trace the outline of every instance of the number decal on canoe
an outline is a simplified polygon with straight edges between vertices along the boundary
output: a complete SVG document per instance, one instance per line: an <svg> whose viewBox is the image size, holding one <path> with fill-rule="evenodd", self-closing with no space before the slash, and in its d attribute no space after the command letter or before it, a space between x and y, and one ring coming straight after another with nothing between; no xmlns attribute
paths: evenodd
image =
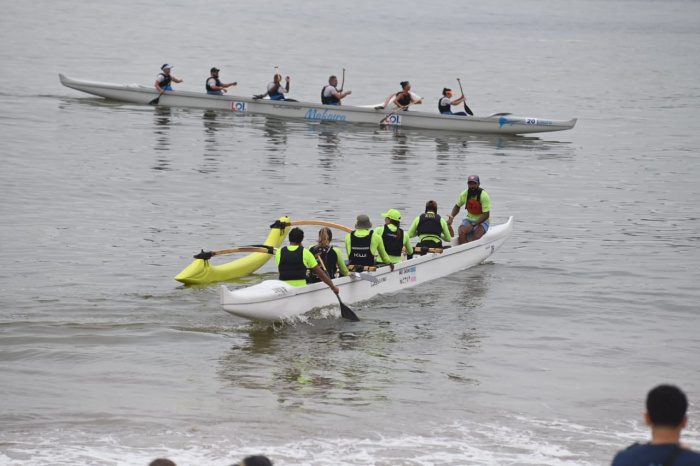
<svg viewBox="0 0 700 466"><path fill-rule="evenodd" d="M285 295L289 292L288 291L286 288L282 287L277 287L272 290L276 295Z"/></svg>
<svg viewBox="0 0 700 466"><path fill-rule="evenodd" d="M538 122L537 118L526 118L526 119L525 123L528 125L537 125L538 123Z"/></svg>
<svg viewBox="0 0 700 466"><path fill-rule="evenodd" d="M233 101L235 102L231 102L231 111L236 112L243 112L247 110L247 103L245 102L237 102Z"/></svg>

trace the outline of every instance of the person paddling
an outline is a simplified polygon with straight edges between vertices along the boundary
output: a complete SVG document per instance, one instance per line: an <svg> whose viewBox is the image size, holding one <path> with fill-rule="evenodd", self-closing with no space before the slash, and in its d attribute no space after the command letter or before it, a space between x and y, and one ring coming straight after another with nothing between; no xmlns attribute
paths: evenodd
<svg viewBox="0 0 700 466"><path fill-rule="evenodd" d="M447 115L456 115L467 116L467 112L452 112L451 107L459 104L465 101L466 97L462 94L459 98L452 100L453 95L453 91L448 88L444 88L442 92L443 97L439 100L438 105L438 109L440 114Z"/></svg>
<svg viewBox="0 0 700 466"><path fill-rule="evenodd" d="M350 265L360 268L375 266L376 262L375 256L379 255L382 262L390 264L390 260L385 250L380 237L373 234L371 221L367 215L362 214L357 216L355 229L345 237L346 251Z"/></svg>
<svg viewBox="0 0 700 466"><path fill-rule="evenodd" d="M282 74L276 73L273 78L273 82L269 83L267 87L267 94L271 100L275 100L278 101L286 99L284 94L289 92L290 88L290 77L286 76L284 85L281 84L282 78Z"/></svg>
<svg viewBox="0 0 700 466"><path fill-rule="evenodd" d="M408 258L412 257L413 253L413 248L410 242L409 237L400 227L401 215L398 210L393 208L381 214L385 219L385 225L374 230L374 235L380 238L389 259L388 263L395 264L401 262L401 254L405 247Z"/></svg>
<svg viewBox="0 0 700 466"><path fill-rule="evenodd" d="M464 206L467 211L467 216L459 227L458 232L458 243L461 244L479 239L488 231L491 206L490 198L487 192L480 187L480 180L478 175L472 175L467 178L468 189L462 192L459 196L447 220L448 225L452 224L453 220L458 214L461 206Z"/></svg>
<svg viewBox="0 0 700 466"><path fill-rule="evenodd" d="M381 109L386 108L390 103L397 109L407 111L410 105L415 104L422 104L422 98L411 91L411 84L407 81L403 81L400 83L402 90L397 93L389 95L385 100L384 105L374 108Z"/></svg>
<svg viewBox="0 0 700 466"><path fill-rule="evenodd" d="M304 237L304 232L300 228L296 227L290 230L289 235L289 240L290 244L277 250L276 255L276 260L278 267L279 275L279 279L295 287L301 287L306 285L307 269L311 269L319 279L325 283L335 294L339 294L339 290L329 277L323 270L312 253L301 245Z"/></svg>
<svg viewBox="0 0 700 466"><path fill-rule="evenodd" d="M349 90L347 91L337 90L338 81L336 76L332 74L329 78L328 82L329 84L323 87L321 93L321 100L322 104L329 105L341 105L341 100L353 92Z"/></svg>
<svg viewBox="0 0 700 466"><path fill-rule="evenodd" d="M154 86L157 91L161 94L166 91L172 91L173 89L171 83L182 83L183 80L176 77L171 74L171 70L173 66L169 64L163 64L161 67L161 71L158 75Z"/></svg>
<svg viewBox="0 0 700 466"><path fill-rule="evenodd" d="M408 231L408 236L412 238L418 236L419 240L416 246L423 249L421 255L426 254L428 248L443 248L442 240L449 243L452 239L447 222L437 213L438 207L437 202L433 200L429 200L426 204L424 213L414 219Z"/></svg>
<svg viewBox="0 0 700 466"><path fill-rule="evenodd" d="M237 82L226 83L222 83L219 78L219 74L220 70L214 66L210 70L210 77L206 79L205 86L207 94L214 95L221 95L227 91L229 87L236 86Z"/></svg>
<svg viewBox="0 0 700 466"><path fill-rule="evenodd" d="M324 227L319 230L319 236L318 243L310 248L311 253L317 258L321 266L327 273L331 279L336 278L336 276L347 276L349 272L345 263L340 249L331 245L332 237L332 231L329 227ZM313 270L309 270L309 274L307 278L307 283L316 283L322 281Z"/></svg>

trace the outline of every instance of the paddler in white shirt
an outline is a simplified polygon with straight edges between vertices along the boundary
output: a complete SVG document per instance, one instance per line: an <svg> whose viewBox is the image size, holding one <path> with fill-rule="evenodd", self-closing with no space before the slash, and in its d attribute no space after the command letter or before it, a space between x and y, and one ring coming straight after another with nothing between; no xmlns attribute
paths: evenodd
<svg viewBox="0 0 700 466"><path fill-rule="evenodd" d="M379 109L386 108L391 104L396 109L407 111L410 105L422 104L423 99L419 96L411 91L411 85L407 80L400 83L402 90L397 93L389 95L385 100L384 105L375 108Z"/></svg>

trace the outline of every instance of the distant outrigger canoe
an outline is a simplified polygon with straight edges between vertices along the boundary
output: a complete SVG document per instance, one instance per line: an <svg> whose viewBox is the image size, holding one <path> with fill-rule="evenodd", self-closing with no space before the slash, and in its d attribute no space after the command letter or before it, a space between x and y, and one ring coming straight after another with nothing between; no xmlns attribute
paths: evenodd
<svg viewBox="0 0 700 466"><path fill-rule="evenodd" d="M501 113L483 117L473 116L446 115L416 111L393 111L389 109L344 105L340 106L326 105L307 102L277 101L229 95L209 95L205 93L175 90L164 93L158 100L158 105L177 107L197 108L227 111L246 114L256 114L312 121L323 121L380 125L459 132L502 134L521 134L560 131L573 128L578 119L558 120L514 116L508 113ZM117 101L146 105L159 95L153 86L114 84L73 79L59 73L60 81L64 86L90 94Z"/></svg>

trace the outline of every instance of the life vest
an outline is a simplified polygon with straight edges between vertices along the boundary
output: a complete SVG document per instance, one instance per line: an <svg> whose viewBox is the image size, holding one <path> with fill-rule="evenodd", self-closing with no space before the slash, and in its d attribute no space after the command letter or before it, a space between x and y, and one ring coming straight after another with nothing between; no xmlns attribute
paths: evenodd
<svg viewBox="0 0 700 466"><path fill-rule="evenodd" d="M448 97L443 97L438 101L438 105L439 113L444 114L452 114L450 101ZM446 99L447 103L448 104L443 104L443 103Z"/></svg>
<svg viewBox="0 0 700 466"><path fill-rule="evenodd" d="M395 101L402 106L405 107L411 104L412 99L410 93L405 93L402 91L397 93L396 94Z"/></svg>
<svg viewBox="0 0 700 466"><path fill-rule="evenodd" d="M322 88L321 95L321 100L322 104L338 104L340 103L340 99L333 95L327 96L325 95L325 91L329 86L337 91L336 87L329 85L327 85Z"/></svg>
<svg viewBox="0 0 700 466"><path fill-rule="evenodd" d="M355 235L356 231L351 232L349 263L355 265L360 265L371 266L375 265L375 258L370 249L373 232L371 229L366 237L358 237Z"/></svg>
<svg viewBox="0 0 700 466"><path fill-rule="evenodd" d="M163 73L159 73L159 76L163 76L164 79L159 83L159 85L161 88L165 88L165 87L170 85L172 81L172 77Z"/></svg>
<svg viewBox="0 0 700 466"><path fill-rule="evenodd" d="M215 84L217 87L221 87L223 85L218 77L214 78L215 77L209 77L205 82L205 86L207 91L217 92L210 86L209 81L210 79L214 79L215 80Z"/></svg>
<svg viewBox="0 0 700 466"><path fill-rule="evenodd" d="M338 270L338 255L332 246L322 247L315 245L310 248L310 252L321 260L325 266L326 271L330 278L335 278ZM315 283L321 281L319 277L310 269L307 279L307 283Z"/></svg>
<svg viewBox="0 0 700 466"><path fill-rule="evenodd" d="M465 207L469 214L476 215L480 215L484 212L482 211L481 198L481 194L483 190L482 188L478 188L475 195L468 191L467 194L467 201Z"/></svg>
<svg viewBox="0 0 700 466"><path fill-rule="evenodd" d="M382 235L382 239L386 253L391 256L400 256L402 251L403 245L403 230L398 227L395 233L390 230L388 225L385 225Z"/></svg>
<svg viewBox="0 0 700 466"><path fill-rule="evenodd" d="M417 233L420 235L425 235L429 234L439 236L442 232L441 216L434 212L427 212L419 216L419 221L417 227Z"/></svg>
<svg viewBox="0 0 700 466"><path fill-rule="evenodd" d="M306 278L306 273L307 269L303 260L303 252L304 248L302 246L298 246L296 250L290 251L285 245L280 252L280 261L278 267L280 280L302 280Z"/></svg>

